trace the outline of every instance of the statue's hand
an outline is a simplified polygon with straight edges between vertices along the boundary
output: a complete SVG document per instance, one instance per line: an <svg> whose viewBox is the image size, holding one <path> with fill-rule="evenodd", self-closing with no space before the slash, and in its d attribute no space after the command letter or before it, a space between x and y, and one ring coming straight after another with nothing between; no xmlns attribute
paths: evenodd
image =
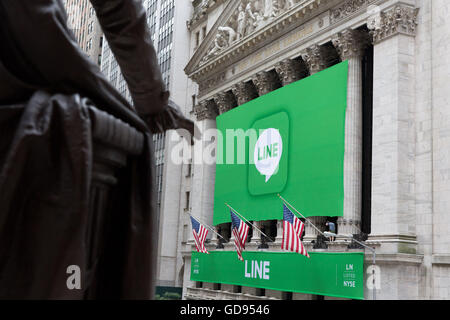
<svg viewBox="0 0 450 320"><path fill-rule="evenodd" d="M190 133L191 141L192 145L194 136L198 139L199 130L195 126L194 122L186 118L182 113L177 105L173 101L169 100L167 107L161 112L155 115L151 115L147 116L145 120L153 133L162 133L168 130L177 129L182 129L186 130Z"/></svg>

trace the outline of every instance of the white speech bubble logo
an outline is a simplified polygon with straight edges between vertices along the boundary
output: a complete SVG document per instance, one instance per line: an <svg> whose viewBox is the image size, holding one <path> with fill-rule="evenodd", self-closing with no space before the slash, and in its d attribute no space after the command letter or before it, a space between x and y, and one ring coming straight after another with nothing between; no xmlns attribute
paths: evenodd
<svg viewBox="0 0 450 320"><path fill-rule="evenodd" d="M262 133L259 138L255 146L254 153L254 163L257 169L261 174L265 176L265 182L267 183L272 176L276 171L278 167L282 154L283 148L282 138L280 134L279 130L273 128L269 128Z"/></svg>

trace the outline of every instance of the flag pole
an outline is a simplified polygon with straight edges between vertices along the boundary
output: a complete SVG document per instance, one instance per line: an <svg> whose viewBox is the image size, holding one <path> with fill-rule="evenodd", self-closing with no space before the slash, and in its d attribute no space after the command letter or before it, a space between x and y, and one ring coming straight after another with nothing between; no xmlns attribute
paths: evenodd
<svg viewBox="0 0 450 320"><path fill-rule="evenodd" d="M224 238L218 233L210 226L207 224L203 222L199 219L193 216L193 215L186 211L187 214L201 223L201 224L205 225L208 229L221 238L225 241L227 240Z"/></svg>
<svg viewBox="0 0 450 320"><path fill-rule="evenodd" d="M302 214L291 204L279 194L277 194L280 199L286 204L290 207L308 222L311 226L323 236L325 236L323 232L318 229L313 223Z"/></svg>
<svg viewBox="0 0 450 320"><path fill-rule="evenodd" d="M224 204L227 206L233 211L238 214L241 218L245 220L245 222L249 223L251 226L257 230L268 239L270 239L270 237L269 237L263 232L258 228L255 226L243 216L233 208L227 203Z"/></svg>

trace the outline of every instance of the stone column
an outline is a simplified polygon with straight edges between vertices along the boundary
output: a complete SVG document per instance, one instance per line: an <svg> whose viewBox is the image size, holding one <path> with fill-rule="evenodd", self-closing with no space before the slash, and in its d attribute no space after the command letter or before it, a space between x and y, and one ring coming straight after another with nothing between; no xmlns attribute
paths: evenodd
<svg viewBox="0 0 450 320"><path fill-rule="evenodd" d="M275 243L280 244L281 244L283 236L283 220L278 220L277 223L277 235L275 239Z"/></svg>
<svg viewBox="0 0 450 320"><path fill-rule="evenodd" d="M220 239L217 235L217 234L211 231L207 232L210 234L211 234L211 243L216 245L216 247L219 243L219 239ZM215 232L217 232L217 228L213 226L212 226Z"/></svg>
<svg viewBox="0 0 450 320"><path fill-rule="evenodd" d="M221 114L225 113L229 111L237 106L237 103L235 98L232 92L221 92L217 94L213 97L213 98L217 106L218 106L219 114Z"/></svg>
<svg viewBox="0 0 450 320"><path fill-rule="evenodd" d="M309 71L310 75L314 74L321 71L326 68L329 54L326 49L321 46L317 45L313 45L305 50L301 53L303 59ZM311 242L312 240L316 240L319 233L316 229L312 227L310 223L305 222L305 233L304 242ZM308 217L309 222L310 221L318 228L322 231L325 230L325 217Z"/></svg>
<svg viewBox="0 0 450 320"><path fill-rule="evenodd" d="M252 228L252 236L251 243L257 244L261 243L261 232L254 228ZM259 229L261 229L261 221L256 221L252 222L254 226L255 226Z"/></svg>
<svg viewBox="0 0 450 320"><path fill-rule="evenodd" d="M275 68L283 86L285 86L308 76L308 71L304 65L300 61L291 59L285 59L275 65Z"/></svg>
<svg viewBox="0 0 450 320"><path fill-rule="evenodd" d="M216 129L216 118L218 114L218 108L213 100L206 100L201 102L193 108L197 121L196 123L201 133L202 138L200 141L196 141L194 146L193 163L192 192L195 196L192 199L192 214L207 224L212 225L213 217L214 182L215 180L215 158L211 156L208 157L204 155L215 147L216 141L213 141L212 136L204 136L207 132L211 133L216 132L209 129ZM192 232L189 240L193 240Z"/></svg>
<svg viewBox="0 0 450 320"><path fill-rule="evenodd" d="M236 98L237 103L239 106L244 104L258 97L258 94L252 82L239 82L232 87L232 91L233 93Z"/></svg>
<svg viewBox="0 0 450 320"><path fill-rule="evenodd" d="M338 232L341 234L360 234L362 189L362 124L363 120L362 113L363 102L362 91L362 59L366 48L368 44L368 34L364 32L350 29L348 29L333 37L332 42L339 54L342 61L348 60L348 84L347 103L345 127L344 181L344 210L343 217L338 218Z"/></svg>
<svg viewBox="0 0 450 320"><path fill-rule="evenodd" d="M415 238L416 218L415 214L414 165L415 141L414 131L415 85L415 39L418 9L402 4L390 8L376 16L372 17L368 22L374 46L373 130L372 189L372 201L371 234L369 240L379 240L385 243L384 248L398 252L415 252L416 245Z"/></svg>
<svg viewBox="0 0 450 320"><path fill-rule="evenodd" d="M274 72L269 72L263 71L258 73L257 73L255 77L253 78L253 82L255 85L257 89L259 96L265 95L266 94L279 88L280 87L279 82L279 80L276 73Z"/></svg>

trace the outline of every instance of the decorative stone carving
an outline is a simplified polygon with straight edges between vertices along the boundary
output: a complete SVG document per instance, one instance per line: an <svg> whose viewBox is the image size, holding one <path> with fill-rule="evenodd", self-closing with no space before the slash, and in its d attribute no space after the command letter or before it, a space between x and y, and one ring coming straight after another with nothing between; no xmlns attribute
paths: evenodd
<svg viewBox="0 0 450 320"><path fill-rule="evenodd" d="M257 23L257 19L259 16L259 14L258 13L254 14L253 11L252 4L253 3L249 2L246 7L245 12L247 20L247 29L245 30L245 34L251 34L255 29L258 25Z"/></svg>
<svg viewBox="0 0 450 320"><path fill-rule="evenodd" d="M353 14L358 11L372 2L374 2L374 0L348 0L346 1L335 8L331 10L330 15L331 23L334 23L347 17Z"/></svg>
<svg viewBox="0 0 450 320"><path fill-rule="evenodd" d="M238 10L237 27L237 40L239 40L245 36L245 30L247 22L246 15L246 13L244 9L244 5L241 3L239 6Z"/></svg>
<svg viewBox="0 0 450 320"><path fill-rule="evenodd" d="M200 65L204 64L218 55L218 53L233 45L254 32L258 30L272 21L274 17L278 16L284 11L289 10L295 6L297 0L240 0L239 4L234 12L226 23L217 29L217 34L214 42L208 50L208 52L201 61Z"/></svg>
<svg viewBox="0 0 450 320"><path fill-rule="evenodd" d="M313 45L305 50L301 55L307 66L311 75L321 71L326 68L329 54L327 53L326 49L321 46L317 45Z"/></svg>
<svg viewBox="0 0 450 320"><path fill-rule="evenodd" d="M237 102L238 105L242 105L258 97L258 94L252 82L241 82L236 84L232 87L232 91L236 98Z"/></svg>
<svg viewBox="0 0 450 320"><path fill-rule="evenodd" d="M300 61L291 59L286 59L276 64L275 68L283 86L287 85L303 78L308 75L308 71L304 65Z"/></svg>
<svg viewBox="0 0 450 320"><path fill-rule="evenodd" d="M228 35L227 39L227 43L229 47L237 38L237 33L232 28L228 27L219 27L218 30L220 32L222 32Z"/></svg>
<svg viewBox="0 0 450 320"><path fill-rule="evenodd" d="M206 100L199 102L194 108L194 112L198 122L199 121L200 121L208 119L214 119L216 118L218 114L218 110L216 105L214 101L212 100Z"/></svg>
<svg viewBox="0 0 450 320"><path fill-rule="evenodd" d="M272 18L276 16L276 13L274 5L274 0L264 0L264 16L263 14L264 19L268 19Z"/></svg>
<svg viewBox="0 0 450 320"><path fill-rule="evenodd" d="M340 56L343 61L353 57L362 57L366 48L369 43L369 38L367 32L357 30L347 29L333 37L332 42Z"/></svg>
<svg viewBox="0 0 450 320"><path fill-rule="evenodd" d="M412 36L415 36L418 23L417 18L419 9L410 7L405 5L397 5L392 8L384 12L380 12L379 14L375 14L370 17L368 21L368 25L373 43L377 43L387 38L396 34L404 34Z"/></svg>
<svg viewBox="0 0 450 320"><path fill-rule="evenodd" d="M221 32L218 32L215 37L214 42L212 47L205 56L202 60L202 62L206 62L207 61L218 54L220 51L229 46L229 43Z"/></svg>
<svg viewBox="0 0 450 320"><path fill-rule="evenodd" d="M295 5L295 1L293 0L286 0L285 3L285 8L288 9L289 9Z"/></svg>
<svg viewBox="0 0 450 320"><path fill-rule="evenodd" d="M218 73L213 75L213 76L203 80L199 83L199 96L201 96L208 92L214 87L225 81L226 76L225 72L222 72Z"/></svg>
<svg viewBox="0 0 450 320"><path fill-rule="evenodd" d="M263 71L256 74L256 75L253 79L253 81L258 91L259 95L260 96L264 95L270 92L279 88L280 86L278 77L276 73L274 72L267 72Z"/></svg>
<svg viewBox="0 0 450 320"><path fill-rule="evenodd" d="M222 0L202 0L202 2L195 8L193 16L187 23L187 26L190 31L192 27L194 25L204 17L205 17L208 12L216 3L224 1Z"/></svg>
<svg viewBox="0 0 450 320"><path fill-rule="evenodd" d="M217 94L213 98L218 107L220 115L236 107L237 105L236 99L235 99L234 95L230 92L221 92Z"/></svg>

